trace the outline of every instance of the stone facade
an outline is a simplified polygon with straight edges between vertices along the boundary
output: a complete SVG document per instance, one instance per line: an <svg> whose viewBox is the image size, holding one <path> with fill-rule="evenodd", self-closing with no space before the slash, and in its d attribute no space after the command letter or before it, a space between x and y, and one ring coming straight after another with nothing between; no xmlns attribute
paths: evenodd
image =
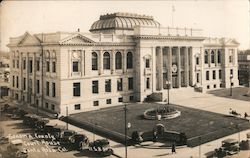
<svg viewBox="0 0 250 158"><path fill-rule="evenodd" d="M21 103L41 108L48 111L65 115L68 107L69 113L73 113L107 107L114 105L120 105L126 102L140 102L145 100L150 95L161 100L166 100L165 96L168 86L173 89L177 89L190 87L203 92L207 90L221 88L230 88L230 82L234 86L238 86L237 48L239 43L233 39L217 38L206 38L202 36L202 30L197 29L177 28L164 28L150 16L143 16L135 14L123 13L117 13L101 17L99 21L95 22L90 29L91 33L71 32L61 32L37 34L32 35L27 32L21 37L10 38L9 46L11 53L11 97Z"/></svg>

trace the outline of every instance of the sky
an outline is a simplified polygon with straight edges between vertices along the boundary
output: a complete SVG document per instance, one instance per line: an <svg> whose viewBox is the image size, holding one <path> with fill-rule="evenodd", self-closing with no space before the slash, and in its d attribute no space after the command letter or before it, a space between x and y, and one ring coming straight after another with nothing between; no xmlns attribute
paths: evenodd
<svg viewBox="0 0 250 158"><path fill-rule="evenodd" d="M173 1L163 0L159 1L147 0L131 1L133 0L125 1L114 0L112 1L99 0L91 1L51 1L53 0L45 1L23 1L2 1L0 8L0 50L6 51L10 50L5 46L9 43L9 38L19 36L23 34L27 31L31 33L43 33L60 31L75 32L79 27L81 32L88 32L93 22L97 21L100 15L117 12L126 12L142 14L153 16L156 21L160 22L162 26L166 27L171 26L177 27L196 28L203 30L203 35L207 37L226 37L235 38L240 44L239 49L249 49L250 41L250 34L249 30L250 26L249 19L249 0L177 0Z"/></svg>

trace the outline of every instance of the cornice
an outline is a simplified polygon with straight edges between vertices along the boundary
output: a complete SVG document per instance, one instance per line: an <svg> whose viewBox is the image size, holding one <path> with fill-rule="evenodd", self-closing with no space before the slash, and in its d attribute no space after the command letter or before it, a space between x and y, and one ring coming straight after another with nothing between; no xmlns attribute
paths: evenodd
<svg viewBox="0 0 250 158"><path fill-rule="evenodd" d="M205 37L198 37L182 36L170 36L154 35L135 35L134 38L139 39L163 39L178 40L196 40L201 41L205 40Z"/></svg>

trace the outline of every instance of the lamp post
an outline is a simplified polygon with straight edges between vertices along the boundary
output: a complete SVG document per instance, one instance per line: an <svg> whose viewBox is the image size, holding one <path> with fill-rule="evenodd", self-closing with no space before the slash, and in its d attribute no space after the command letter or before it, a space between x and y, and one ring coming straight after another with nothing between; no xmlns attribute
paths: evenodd
<svg viewBox="0 0 250 158"><path fill-rule="evenodd" d="M170 81L166 81L167 88L168 92L168 100L167 104L169 105L169 98L170 98L169 94L171 82Z"/></svg>
<svg viewBox="0 0 250 158"><path fill-rule="evenodd" d="M231 73L230 78L230 96L232 96L232 83L233 75Z"/></svg>
<svg viewBox="0 0 250 158"><path fill-rule="evenodd" d="M125 131L125 158L127 158L127 132L130 127L131 129L131 123L127 123L127 114L128 108L127 110L127 105L125 102L124 109L124 117L125 121L124 125Z"/></svg>

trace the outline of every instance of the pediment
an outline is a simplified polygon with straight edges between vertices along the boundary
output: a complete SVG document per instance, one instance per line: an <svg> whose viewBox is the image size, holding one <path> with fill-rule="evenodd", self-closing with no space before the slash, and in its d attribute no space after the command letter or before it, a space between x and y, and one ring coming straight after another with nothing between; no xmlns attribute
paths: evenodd
<svg viewBox="0 0 250 158"><path fill-rule="evenodd" d="M234 39L227 39L229 40L225 41L225 45L238 45L241 44Z"/></svg>
<svg viewBox="0 0 250 158"><path fill-rule="evenodd" d="M80 34L77 34L73 35L64 39L58 42L61 44L64 45L75 45L88 44L95 43L94 41Z"/></svg>
<svg viewBox="0 0 250 158"><path fill-rule="evenodd" d="M40 41L34 36L27 32L26 32L21 39L18 44L19 45L40 45Z"/></svg>

